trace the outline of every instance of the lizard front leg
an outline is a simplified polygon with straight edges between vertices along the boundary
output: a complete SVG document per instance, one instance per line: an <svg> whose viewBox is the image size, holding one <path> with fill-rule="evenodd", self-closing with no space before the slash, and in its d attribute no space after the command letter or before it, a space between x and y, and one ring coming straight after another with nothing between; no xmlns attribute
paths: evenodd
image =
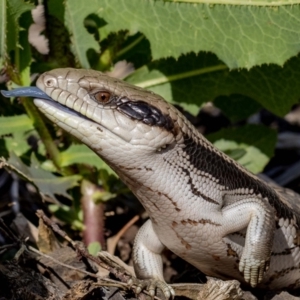
<svg viewBox="0 0 300 300"><path fill-rule="evenodd" d="M268 269L274 237L275 225L275 215L274 210L269 203L260 199L252 198L246 199L240 200L227 206L222 209L222 215L225 223L224 228L224 236L237 231L247 228L244 249L239 264L239 269L244 275L244 280L254 287L263 280L264 272Z"/></svg>
<svg viewBox="0 0 300 300"><path fill-rule="evenodd" d="M155 232L153 228L151 220L148 220L140 229L136 236L133 248L133 260L135 272L138 279L142 279L142 281L138 282L137 293L139 293L142 288L146 288L149 292L151 296L155 296L155 289L160 288L164 294L167 299L175 296L174 290L164 281L163 274L163 267L161 254L165 247L161 242Z"/></svg>

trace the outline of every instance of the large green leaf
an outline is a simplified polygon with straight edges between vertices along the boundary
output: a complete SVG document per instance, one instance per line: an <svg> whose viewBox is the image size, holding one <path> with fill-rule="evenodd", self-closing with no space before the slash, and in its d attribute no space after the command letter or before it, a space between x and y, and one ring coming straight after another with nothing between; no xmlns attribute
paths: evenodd
<svg viewBox="0 0 300 300"><path fill-rule="evenodd" d="M223 96L217 97L214 101L214 105L222 110L223 113L234 123L245 120L246 119L261 109L261 106L257 102L250 98L239 94L233 94L229 96Z"/></svg>
<svg viewBox="0 0 300 300"><path fill-rule="evenodd" d="M73 0L69 1L65 1L65 19L66 25L69 30L71 34L71 41L72 43L71 48L76 58L84 69L90 67L87 57L87 50L92 49L99 53L99 46L91 34L89 34L84 26L84 20L87 15L99 10L100 6L98 1L89 1L88 4L84 1L76 1Z"/></svg>
<svg viewBox="0 0 300 300"><path fill-rule="evenodd" d="M238 5L231 1L215 0L197 4L185 3L172 3L159 0L90 0L87 6L86 2L74 0L66 0L66 22L75 42L74 51L85 68L88 64L86 58L86 52L90 49L98 50L96 43L85 31L83 23L85 17L91 14L97 15L108 24L102 29L106 31L118 31L127 29L132 34L141 31L150 42L153 58L157 59L172 56L177 59L183 53L206 51L210 51L214 53L231 68L248 68L265 63L273 63L281 65L290 58L298 54L300 49L300 20L299 1L288 2L276 1L264 1L265 6L259 1L250 2L246 0L238 1Z"/></svg>
<svg viewBox="0 0 300 300"><path fill-rule="evenodd" d="M238 70L230 71L212 54L202 53L198 55L192 54L181 56L177 61L173 58L159 60L152 63L139 69L126 79L126 81L151 90L161 95L167 100L173 102L182 104L193 113L197 113L201 104L210 101L221 95L241 94L253 99L272 112L278 115L284 115L290 110L291 106L297 102L300 96L300 87L299 83L300 69L300 57L295 57L288 61L283 68L276 65L272 65L252 68L250 71L245 70L237 71ZM249 110L253 110L253 102Z"/></svg>

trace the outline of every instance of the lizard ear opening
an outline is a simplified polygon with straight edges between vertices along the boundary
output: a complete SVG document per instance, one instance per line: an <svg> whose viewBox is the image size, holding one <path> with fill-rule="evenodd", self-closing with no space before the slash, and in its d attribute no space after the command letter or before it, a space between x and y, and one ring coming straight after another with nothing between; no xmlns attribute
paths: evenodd
<svg viewBox="0 0 300 300"><path fill-rule="evenodd" d="M111 98L111 94L109 92L105 91L100 91L96 93L91 96L95 99L94 100L101 104L106 104L110 102Z"/></svg>

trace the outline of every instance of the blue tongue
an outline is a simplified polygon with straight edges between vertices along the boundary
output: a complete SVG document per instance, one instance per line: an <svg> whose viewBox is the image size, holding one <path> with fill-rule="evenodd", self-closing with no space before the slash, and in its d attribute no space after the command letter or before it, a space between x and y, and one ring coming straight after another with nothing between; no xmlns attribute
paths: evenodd
<svg viewBox="0 0 300 300"><path fill-rule="evenodd" d="M30 97L37 98L41 99L52 100L52 98L48 96L48 95L38 88L36 87L20 87L22 88L17 88L13 90L9 91L5 90L1 90L1 94L5 97Z"/></svg>
<svg viewBox="0 0 300 300"><path fill-rule="evenodd" d="M17 88L13 90L9 91L5 90L1 90L1 94L5 97L32 97L38 99L52 100L49 103L49 104L59 109L69 113L76 116L80 116L81 118L88 119L88 118L73 110L55 101L49 96L37 87L20 87L22 88Z"/></svg>

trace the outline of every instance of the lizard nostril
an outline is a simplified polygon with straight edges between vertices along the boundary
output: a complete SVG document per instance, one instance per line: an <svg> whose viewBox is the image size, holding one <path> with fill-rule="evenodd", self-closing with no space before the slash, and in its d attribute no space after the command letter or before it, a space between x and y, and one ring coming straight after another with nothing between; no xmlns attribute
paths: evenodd
<svg viewBox="0 0 300 300"><path fill-rule="evenodd" d="M56 82L55 78L51 77L50 78L46 76L44 80L44 83L46 87L52 87L56 86Z"/></svg>

